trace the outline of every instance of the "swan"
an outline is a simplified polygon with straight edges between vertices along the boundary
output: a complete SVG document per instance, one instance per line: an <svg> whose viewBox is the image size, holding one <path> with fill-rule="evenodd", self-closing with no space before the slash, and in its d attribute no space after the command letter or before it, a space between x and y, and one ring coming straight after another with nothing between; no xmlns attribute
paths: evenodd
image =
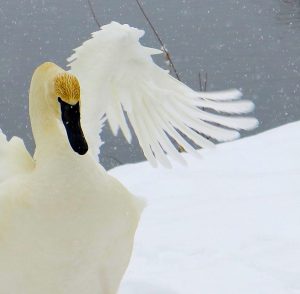
<svg viewBox="0 0 300 294"><path fill-rule="evenodd" d="M92 38L79 47L69 59L70 70L66 70L51 62L46 62L36 68L32 77L29 94L29 114L36 147L33 157L28 152L21 138L14 137L10 140L0 131L0 293L11 294L83 294L116 294L129 262L134 242L134 237L144 205L143 200L133 195L118 181L107 173L98 161L99 148L103 143L99 137L104 121L108 121L114 134L121 129L126 139L131 142L130 123L149 162L154 166L161 164L166 167L172 166L168 154L184 165L184 160L171 141L171 137L197 157L197 152L184 135L202 147L212 147L213 143L201 133L221 141L238 138L238 129L253 129L258 121L252 117L220 115L206 110L212 109L218 112L239 114L252 111L254 103L241 99L241 93L237 90L199 93L173 78L167 72L153 63L151 56L162 51L142 46L139 41L145 32L113 21L93 34Z"/></svg>
<svg viewBox="0 0 300 294"><path fill-rule="evenodd" d="M110 176L87 153L88 146L81 129L79 121L80 93L78 80L74 76L52 63L47 62L38 67L33 74L29 96L31 125L36 145L34 160L30 157L20 139L14 138L7 144L3 159L11 164L12 177L3 182L0 187L0 293L26 294L45 293L116 293L119 282L128 263L132 248L132 244L140 213L139 202L120 183ZM67 131L61 129L64 123ZM18 166L18 170L13 165Z"/></svg>

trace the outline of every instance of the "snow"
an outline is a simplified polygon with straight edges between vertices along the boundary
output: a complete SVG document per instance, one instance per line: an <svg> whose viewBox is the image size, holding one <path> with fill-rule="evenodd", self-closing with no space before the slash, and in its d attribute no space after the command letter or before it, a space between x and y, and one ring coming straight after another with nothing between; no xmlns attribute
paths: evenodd
<svg viewBox="0 0 300 294"><path fill-rule="evenodd" d="M145 198L148 204L145 210L137 233L133 257L120 289L120 294L260 294L293 294L300 293L300 150L300 122L295 122L264 133L232 142L218 145L214 150L201 150L202 160L185 155L189 164L186 168L175 164L172 170L160 168L154 169L146 162L118 167L110 172L135 194Z"/></svg>

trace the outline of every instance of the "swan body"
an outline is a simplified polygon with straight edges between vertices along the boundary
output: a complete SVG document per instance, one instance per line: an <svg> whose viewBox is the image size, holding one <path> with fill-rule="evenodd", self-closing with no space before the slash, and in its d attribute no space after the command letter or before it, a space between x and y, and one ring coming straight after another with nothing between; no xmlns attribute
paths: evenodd
<svg viewBox="0 0 300 294"><path fill-rule="evenodd" d="M59 120L59 106L53 90L53 79L63 71L54 64L46 63L39 67L33 75L30 93L30 110L33 133L37 144L34 160L30 158L28 153L13 141L2 144L11 145L9 150L18 154L19 171L11 169L15 174L0 184L0 293L12 294L69 293L110 294L116 293L122 276L128 264L133 244L133 239L140 213L139 201L132 195L116 180L108 175L100 165L88 154L80 155L72 150Z"/></svg>
<svg viewBox="0 0 300 294"><path fill-rule="evenodd" d="M65 71L53 63L47 62L39 66L34 72L30 86L29 103L31 125L36 147L33 157L29 154L20 138L14 137L9 142L1 131L0 134L0 294L116 294L123 275L128 265L132 250L135 233L144 203L133 195L99 165L98 158L99 149L102 143L99 135L104 122L108 121L114 134L120 129L129 143L132 137L130 123L147 158L153 166L160 164L170 168L169 156L184 164L184 160L172 143L171 137L188 152L198 155L190 140L201 147L210 147L214 145L207 136L219 141L237 139L239 129L249 130L257 125L257 119L239 115L252 111L254 103L241 99L241 93L237 90L214 92L197 92L170 76L168 72L154 64L151 56L162 52L142 46L139 40L145 32L114 22L103 27L89 40L76 50L69 60L70 72Z"/></svg>

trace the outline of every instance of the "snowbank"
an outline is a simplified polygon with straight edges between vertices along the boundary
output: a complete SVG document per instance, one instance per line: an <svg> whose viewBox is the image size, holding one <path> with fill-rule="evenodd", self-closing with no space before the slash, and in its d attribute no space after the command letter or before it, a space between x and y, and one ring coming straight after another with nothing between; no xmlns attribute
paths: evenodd
<svg viewBox="0 0 300 294"><path fill-rule="evenodd" d="M120 290L120 294L279 294L300 293L300 122L295 122L255 136L228 143L218 145L215 150L200 150L203 159L199 160L187 155L188 167L174 166L173 170L152 169L147 162L123 166L110 171L134 193L145 197L148 203L138 230L133 258Z"/></svg>

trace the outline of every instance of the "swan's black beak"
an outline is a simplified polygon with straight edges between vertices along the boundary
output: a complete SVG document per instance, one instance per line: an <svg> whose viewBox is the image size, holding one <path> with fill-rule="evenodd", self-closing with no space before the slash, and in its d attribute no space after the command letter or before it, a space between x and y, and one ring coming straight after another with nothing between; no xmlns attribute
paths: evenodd
<svg viewBox="0 0 300 294"><path fill-rule="evenodd" d="M58 98L59 103L61 104L61 108L62 120L66 130L69 142L73 150L79 154L82 155L86 154L88 150L88 146L81 128L80 119L80 108L79 101L76 105L71 105L65 102L60 98Z"/></svg>

